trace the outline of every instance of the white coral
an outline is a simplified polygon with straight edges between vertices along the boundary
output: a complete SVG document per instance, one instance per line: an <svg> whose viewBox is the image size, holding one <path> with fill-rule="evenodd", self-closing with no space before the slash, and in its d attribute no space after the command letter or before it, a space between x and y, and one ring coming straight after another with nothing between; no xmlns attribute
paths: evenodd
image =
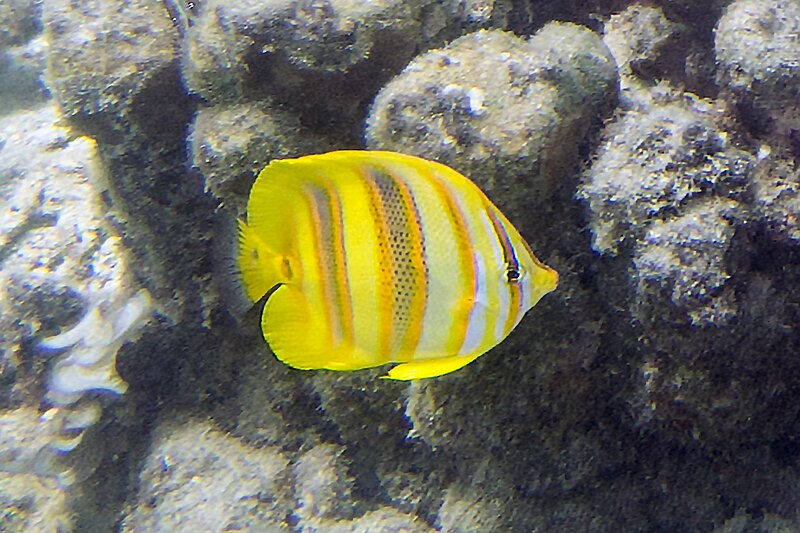
<svg viewBox="0 0 800 533"><path fill-rule="evenodd" d="M116 372L116 354L124 342L133 338L149 319L152 311L152 302L147 290L141 290L123 304L113 299L113 295L102 292L98 295L84 318L71 329L43 340L40 347L51 349L70 349L52 368L47 397L57 406L74 405L87 391L100 390L121 394L127 390L127 384Z"/></svg>

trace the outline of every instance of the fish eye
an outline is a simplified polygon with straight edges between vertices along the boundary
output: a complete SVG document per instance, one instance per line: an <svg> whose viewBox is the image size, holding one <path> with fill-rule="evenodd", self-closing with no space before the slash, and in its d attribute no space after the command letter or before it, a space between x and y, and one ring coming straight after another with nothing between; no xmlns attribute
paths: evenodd
<svg viewBox="0 0 800 533"><path fill-rule="evenodd" d="M509 283L515 283L519 282L522 276L521 270L518 267L510 266L506 269L506 278Z"/></svg>

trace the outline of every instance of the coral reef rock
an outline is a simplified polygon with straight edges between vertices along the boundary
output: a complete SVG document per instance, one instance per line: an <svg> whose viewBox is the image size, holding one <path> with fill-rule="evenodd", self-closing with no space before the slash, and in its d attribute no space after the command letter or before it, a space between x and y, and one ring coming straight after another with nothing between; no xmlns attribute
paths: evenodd
<svg viewBox="0 0 800 533"><path fill-rule="evenodd" d="M598 36L585 28L570 24L550 23L528 41L500 31L480 31L456 40L443 49L431 51L417 58L378 94L368 120L367 141L370 148L401 151L440 161L453 167L468 176L502 207L512 220L528 201L545 201L577 159L577 147L592 120L616 100L617 72L613 57ZM516 181L523 175L526 181Z"/></svg>
<svg viewBox="0 0 800 533"><path fill-rule="evenodd" d="M221 531L237 529L270 531L283 529L291 507L290 501L291 493L287 475L287 460L280 452L271 448L249 449L235 439L220 432L207 423L189 421L182 424L163 424L157 432L140 476L140 489L120 530L130 532L163 530L172 531Z"/></svg>

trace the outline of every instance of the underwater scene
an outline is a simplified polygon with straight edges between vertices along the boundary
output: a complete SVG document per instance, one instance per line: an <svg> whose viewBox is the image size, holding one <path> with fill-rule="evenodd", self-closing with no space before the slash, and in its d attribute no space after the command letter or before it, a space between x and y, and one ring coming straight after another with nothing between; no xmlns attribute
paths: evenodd
<svg viewBox="0 0 800 533"><path fill-rule="evenodd" d="M800 531L800 33L800 0L0 0L0 532L650 532L776 533Z"/></svg>

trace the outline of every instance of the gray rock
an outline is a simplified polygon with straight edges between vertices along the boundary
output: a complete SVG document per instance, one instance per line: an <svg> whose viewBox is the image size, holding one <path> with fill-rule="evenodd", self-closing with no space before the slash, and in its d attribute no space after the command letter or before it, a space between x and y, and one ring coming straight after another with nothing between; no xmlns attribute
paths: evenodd
<svg viewBox="0 0 800 533"><path fill-rule="evenodd" d="M175 63L177 56L178 33L173 25L162 2L155 0L140 0L122 3L102 0L75 3L68 0L46 0L42 2L43 21L50 44L46 77L47 84L66 115L82 120L100 113L113 122L121 115L128 115L131 107L136 105L139 96L147 93L146 89L153 86Z"/></svg>
<svg viewBox="0 0 800 533"><path fill-rule="evenodd" d="M719 83L737 92L750 92L770 100L777 99L773 105L790 100L796 100L799 93L798 69L800 65L800 43L797 38L800 28L800 4L794 0L738 0L728 5L718 22L715 32L715 51L719 67Z"/></svg>
<svg viewBox="0 0 800 533"><path fill-rule="evenodd" d="M165 423L158 430L141 472L138 493L132 503L131 510L124 519L121 530L126 532L167 531L206 531L213 532L235 530L258 531L290 531L286 521L291 508L292 491L287 469L287 459L278 451L272 448L253 449L204 422L189 421L181 424Z"/></svg>
<svg viewBox="0 0 800 533"><path fill-rule="evenodd" d="M679 217L652 223L636 248L631 269L635 290L633 313L641 322L666 324L673 313L678 314L678 324L684 323L687 315L694 326L724 325L737 315L736 295L728 282L731 276L726 265L726 258L729 254L735 229L734 219L741 207L738 203L727 199L712 198L708 200L695 202Z"/></svg>
<svg viewBox="0 0 800 533"><path fill-rule="evenodd" d="M298 506L295 513L307 527L330 520L347 520L356 516L358 508L353 499L353 480L348 471L347 463L343 455L345 449L329 444L320 444L302 455L292 467L295 478L295 487Z"/></svg>
<svg viewBox="0 0 800 533"><path fill-rule="evenodd" d="M419 11L423 1L402 2L392 1L368 3L350 0L334 0L314 3L295 0L250 1L233 3L211 0L201 6L200 13L186 33L185 48L182 61L184 78L190 90L213 102L238 99L243 93L251 71L264 70L258 64L278 55L300 70L328 72L342 72L369 58L378 43L388 40L411 53L409 46L421 38Z"/></svg>
<svg viewBox="0 0 800 533"><path fill-rule="evenodd" d="M686 93L674 93L668 87L650 108L627 112L605 129L597 158L585 175L577 194L589 204L594 250L604 253L615 254L626 239L639 239L651 221L665 218L681 212L683 206L699 195L709 194L739 200L747 189L752 156L729 145L726 132L720 130L721 113L714 103Z"/></svg>
<svg viewBox="0 0 800 533"><path fill-rule="evenodd" d="M265 101L228 105L219 105L200 109L195 117L192 132L189 139L193 164L203 173L206 189L235 209L239 216L243 216L250 187L258 174L272 159L284 158L329 151L330 145L324 138L300 124L297 116Z"/></svg>
<svg viewBox="0 0 800 533"><path fill-rule="evenodd" d="M10 456L15 455L11 463L18 467L22 467L21 454L35 455L43 449L39 445L47 445L53 435L41 432L44 426L39 419L39 415L35 410L26 408L0 414L0 431L2 438L0 453L0 508L4 509L0 517L0 530L12 532L21 531L49 531L62 532L71 531L73 527L73 511L69 506L74 500L64 486L60 486L54 479L28 469L26 464L22 469L10 469ZM53 457L47 451L46 456Z"/></svg>
<svg viewBox="0 0 800 533"><path fill-rule="evenodd" d="M360 76L360 80L349 87L347 96L352 97L359 87L370 86L365 75L382 76L380 69L396 70L412 57L416 49L422 49L482 27L504 27L511 5L510 0L449 0L442 2L427 0L364 2L356 0L327 0L323 2L308 2L301 0L248 1L234 3L210 0L197 6L189 14L182 9L172 8L186 27L182 63L183 76L189 89L209 102L234 101L251 94L259 86L293 84L292 78L311 78L316 83L331 83L331 75L352 71ZM275 72L276 65L279 79L269 79L265 72ZM374 71L363 68L368 62L376 65ZM328 96L339 100L341 96L330 90Z"/></svg>
<svg viewBox="0 0 800 533"><path fill-rule="evenodd" d="M40 31L40 17L41 3L37 1L21 0L6 0L0 6L0 50L9 46L22 45Z"/></svg>
<svg viewBox="0 0 800 533"><path fill-rule="evenodd" d="M351 521L327 522L321 525L319 529L313 528L303 529L304 532L326 531L332 533L358 533L362 532L379 533L432 533L436 530L428 526L412 515L408 515L390 507L383 507L370 511Z"/></svg>
<svg viewBox="0 0 800 533"><path fill-rule="evenodd" d="M714 49L717 65L717 81L722 89L722 94L733 104L732 109L743 132L753 136L761 143L769 144L776 156L798 158L798 132L800 128L800 44L797 38L800 28L800 4L794 0L767 1L763 0L740 0L731 3L725 10L716 27Z"/></svg>
<svg viewBox="0 0 800 533"><path fill-rule="evenodd" d="M501 531L513 528L510 514L508 510L508 502L497 498L496 494L505 489L509 494L513 492L512 487L503 487L498 491L485 491L480 480L473 480L473 484L456 484L445 491L443 502L438 511L437 524L441 531L451 533L466 533L472 531ZM478 478L484 473L479 466L476 474Z"/></svg>
<svg viewBox="0 0 800 533"><path fill-rule="evenodd" d="M678 25L668 19L660 8L638 4L633 4L622 11L611 16L604 26L604 32L603 41L612 53L621 73L629 75L646 71L648 65L655 69L665 49L676 36Z"/></svg>
<svg viewBox="0 0 800 533"><path fill-rule="evenodd" d="M40 35L23 44L0 51L0 116L19 110L29 110L43 106L49 97L43 81L46 60L45 56L46 44L44 37Z"/></svg>
<svg viewBox="0 0 800 533"><path fill-rule="evenodd" d="M800 240L800 221L797 216L800 211L800 173L794 161L787 157L773 156L766 153L759 160L754 172L754 181L755 211L759 218L764 221L770 233L781 239L789 239L796 242Z"/></svg>
<svg viewBox="0 0 800 533"><path fill-rule="evenodd" d="M417 58L381 91L376 99L368 120L367 141L369 147L410 153L448 164L471 178L515 221L520 219L514 216L528 202L544 202L565 178L565 174L577 161L577 146L589 126L616 97L617 74L613 58L598 36L586 29L575 25L551 23L528 41L497 31L482 31L458 39L444 49L432 51Z"/></svg>

